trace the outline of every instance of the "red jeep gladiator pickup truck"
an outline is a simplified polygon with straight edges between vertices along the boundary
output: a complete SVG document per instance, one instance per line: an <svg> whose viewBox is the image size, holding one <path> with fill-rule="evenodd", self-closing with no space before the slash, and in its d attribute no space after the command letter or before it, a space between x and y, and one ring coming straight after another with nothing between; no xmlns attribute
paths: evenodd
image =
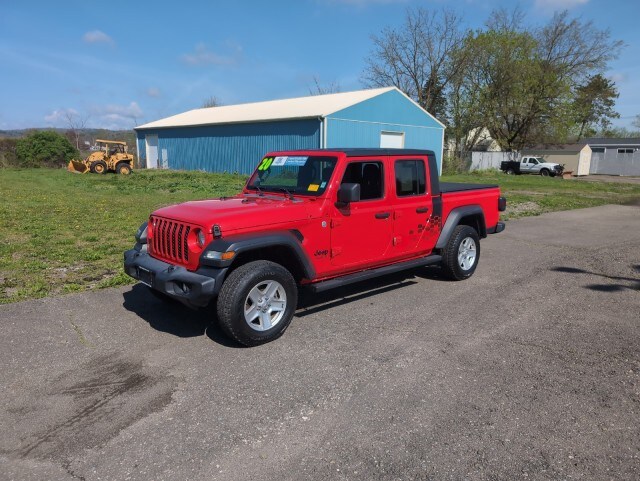
<svg viewBox="0 0 640 481"><path fill-rule="evenodd" d="M282 334L291 321L297 306L298 289L302 287L318 292L378 276L416 267L439 264L445 276L456 281L466 279L474 273L480 257L480 239L504 229L498 215L507 205L497 186L440 183L434 153L427 150L392 149L323 149L269 153L261 161L241 193L233 197L183 203L159 209L137 230L135 247L124 254L125 273L152 287L156 294L177 300L192 308L204 307L215 299L219 323L226 334L244 345L256 345L273 340Z"/></svg>

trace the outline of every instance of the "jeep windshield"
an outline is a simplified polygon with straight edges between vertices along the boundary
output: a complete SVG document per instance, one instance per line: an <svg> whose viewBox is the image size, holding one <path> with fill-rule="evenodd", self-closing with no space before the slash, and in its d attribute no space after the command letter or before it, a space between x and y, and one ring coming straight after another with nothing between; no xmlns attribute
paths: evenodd
<svg viewBox="0 0 640 481"><path fill-rule="evenodd" d="M321 156L269 156L263 158L247 185L247 189L259 192L272 192L316 196L321 195L327 187L337 161L337 157Z"/></svg>

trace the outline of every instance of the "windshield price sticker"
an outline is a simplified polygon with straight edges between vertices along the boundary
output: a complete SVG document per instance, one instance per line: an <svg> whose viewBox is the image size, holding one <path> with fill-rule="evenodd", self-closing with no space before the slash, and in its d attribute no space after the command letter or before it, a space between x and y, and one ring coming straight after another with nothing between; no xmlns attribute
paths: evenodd
<svg viewBox="0 0 640 481"><path fill-rule="evenodd" d="M301 167L305 165L308 159L308 156L279 156L275 157L268 157L264 158L257 169L262 171L267 170L272 166L296 166Z"/></svg>
<svg viewBox="0 0 640 481"><path fill-rule="evenodd" d="M290 157L285 157L285 165L290 166L304 166L308 160L308 156L288 156Z"/></svg>

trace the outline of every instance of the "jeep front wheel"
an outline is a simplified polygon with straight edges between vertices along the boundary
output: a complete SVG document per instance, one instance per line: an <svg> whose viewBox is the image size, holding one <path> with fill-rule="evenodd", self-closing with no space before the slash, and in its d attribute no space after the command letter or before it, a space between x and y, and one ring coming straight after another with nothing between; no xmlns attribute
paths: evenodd
<svg viewBox="0 0 640 481"><path fill-rule="evenodd" d="M458 281L466 279L473 275L477 266L480 254L480 246L479 237L475 229L469 226L463 225L459 225L454 230L444 250L442 264L444 275L450 279Z"/></svg>
<svg viewBox="0 0 640 481"><path fill-rule="evenodd" d="M297 304L298 292L296 283L289 271L280 265L270 261L253 261L234 270L224 282L217 299L217 312L220 326L228 336L247 346L254 346L274 340L284 332L292 320Z"/></svg>

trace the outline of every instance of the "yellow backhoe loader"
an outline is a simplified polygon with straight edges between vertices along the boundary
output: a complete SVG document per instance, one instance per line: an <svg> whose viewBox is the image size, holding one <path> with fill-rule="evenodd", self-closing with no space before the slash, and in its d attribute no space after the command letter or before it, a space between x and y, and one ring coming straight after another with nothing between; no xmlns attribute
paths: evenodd
<svg viewBox="0 0 640 481"><path fill-rule="evenodd" d="M68 169L70 172L83 174L89 172L101 174L111 171L126 175L131 173L133 166L133 155L128 153L126 142L107 140L95 140L101 149L91 153L85 160L71 160L68 165Z"/></svg>

